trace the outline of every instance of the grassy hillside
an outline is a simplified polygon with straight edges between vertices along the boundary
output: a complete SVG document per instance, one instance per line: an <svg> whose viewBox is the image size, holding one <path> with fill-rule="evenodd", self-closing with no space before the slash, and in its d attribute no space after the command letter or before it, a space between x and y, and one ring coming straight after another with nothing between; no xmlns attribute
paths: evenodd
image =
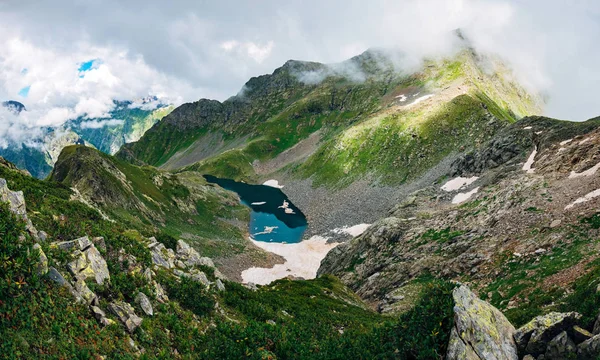
<svg viewBox="0 0 600 360"><path fill-rule="evenodd" d="M167 173L148 166L142 167L135 166L94 149L83 146L70 146L63 150L50 176L51 180L77 189L81 197L100 210L109 218L136 229L156 229L175 237L184 235L193 238L196 244L214 244L205 249L210 256L226 256L242 252L247 242L245 238L245 225L231 225L236 222L243 224L249 220L249 212L232 194L213 186L207 184L199 174L191 172L176 174Z"/></svg>
<svg viewBox="0 0 600 360"><path fill-rule="evenodd" d="M111 276L109 282L101 286L88 281L88 286L99 296L101 308L111 301L122 300L133 303L137 291L147 293L154 305L154 316L145 316L140 327L129 335L118 322L103 327L95 320L87 307L74 301L71 294L48 279L37 275L39 253L32 249L33 239L24 235L24 224L11 213L5 204L0 204L0 253L5 260L0 263L0 291L3 300L0 304L0 331L4 340L0 345L0 351L10 358L94 358L99 356L127 359L138 357L143 348L142 358L153 359L177 357L184 358L314 359L351 358L359 359L407 357L426 360L445 353L452 316L451 284L424 279L423 291L411 309L396 317L384 317L370 310L351 292L334 278L326 276L312 281L281 280L253 291L235 283L225 281L225 291L209 290L198 282L185 278L179 279L170 271L157 268L155 277L165 288L170 300L160 303L156 301L147 278L128 266L146 267L151 265L149 249L143 243L144 234L124 223L109 221L87 205L72 199L73 191L61 183L36 180L12 168L0 165L0 177L7 179L9 188L24 191L29 216L36 227L47 232L49 241L70 240L84 235L105 237L106 249L99 250L107 261ZM45 241L40 247L48 256L48 265L60 268L71 256ZM214 273L205 268L210 281L215 281ZM123 262L123 253L136 259ZM142 313L141 309L135 304L135 312ZM68 149L74 153L82 150Z"/></svg>
<svg viewBox="0 0 600 360"><path fill-rule="evenodd" d="M300 178L312 177L316 185L343 186L366 176L373 176L389 184L401 183L421 173L455 150L485 141L498 129L522 116L538 111L538 101L513 82L510 73L497 59L481 57L467 48L451 59L428 59L419 71L405 70L390 60L386 53L372 50L345 62L338 67L312 63L288 62L272 74L248 81L243 92L222 103L206 100L183 105L150 130L141 140L125 147L117 156L126 159L169 168L183 168L246 181L255 181L259 176L256 172L256 165L264 164L318 132L321 142L307 154L313 157L292 165L291 173ZM268 171L276 171L292 162L285 162ZM355 75L351 76L339 68L351 68Z"/></svg>

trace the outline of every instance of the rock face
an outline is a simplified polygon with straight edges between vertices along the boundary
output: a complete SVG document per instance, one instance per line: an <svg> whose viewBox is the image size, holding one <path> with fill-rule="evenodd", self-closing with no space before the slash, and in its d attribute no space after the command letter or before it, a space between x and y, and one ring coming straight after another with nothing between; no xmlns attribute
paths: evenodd
<svg viewBox="0 0 600 360"><path fill-rule="evenodd" d="M140 306L146 315L152 316L153 314L153 309L149 299L148 298L144 293L140 292L139 292L135 298L135 302L140 305Z"/></svg>
<svg viewBox="0 0 600 360"><path fill-rule="evenodd" d="M519 350L534 355L539 355L545 353L547 344L564 330L572 328L581 315L575 312L563 313L552 312L546 315L538 316L522 327L515 332L514 338Z"/></svg>
<svg viewBox="0 0 600 360"><path fill-rule="evenodd" d="M108 308L111 312L117 316L120 321L124 324L127 330L131 333L140 325L143 319L136 315L132 306L126 302L120 301L116 301L109 304Z"/></svg>
<svg viewBox="0 0 600 360"><path fill-rule="evenodd" d="M453 297L455 302L454 313L454 326L451 333L447 354L447 360L461 359L518 360L517 350L513 335L515 329L501 312L486 302L481 300L463 284L453 291Z"/></svg>
<svg viewBox="0 0 600 360"><path fill-rule="evenodd" d="M578 345L577 350L577 358L580 359L590 359L588 360L597 359L600 354L600 335L595 335L595 336L585 341Z"/></svg>
<svg viewBox="0 0 600 360"><path fill-rule="evenodd" d="M548 343L545 354L544 359L564 360L568 360L574 354L576 350L576 346L573 340L570 339L566 331L562 331Z"/></svg>
<svg viewBox="0 0 600 360"><path fill-rule="evenodd" d="M92 243L87 236L73 240L52 244L50 245L66 251L72 251L73 260L67 264L67 268L69 271L75 278L80 279L94 278L98 284L104 284L105 280L110 280L110 275L108 269L107 263L93 243Z"/></svg>

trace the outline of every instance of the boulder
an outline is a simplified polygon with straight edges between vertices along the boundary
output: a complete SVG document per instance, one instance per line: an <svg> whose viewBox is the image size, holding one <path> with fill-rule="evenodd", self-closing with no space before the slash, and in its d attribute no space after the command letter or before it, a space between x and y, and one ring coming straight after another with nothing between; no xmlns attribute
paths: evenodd
<svg viewBox="0 0 600 360"><path fill-rule="evenodd" d="M42 231L38 231L38 239L43 242L45 242L48 238L48 234L46 232Z"/></svg>
<svg viewBox="0 0 600 360"><path fill-rule="evenodd" d="M138 292L137 297L136 295L135 301L142 309L146 315L152 316L153 314L153 309L149 299L148 298L144 293L140 292Z"/></svg>
<svg viewBox="0 0 600 360"><path fill-rule="evenodd" d="M577 359L583 359L587 360L598 359L600 356L600 333L587 340L583 342L577 346Z"/></svg>
<svg viewBox="0 0 600 360"><path fill-rule="evenodd" d="M78 279L73 283L74 294L77 299L89 305L93 303L97 302L97 298L94 292L91 291L83 279Z"/></svg>
<svg viewBox="0 0 600 360"><path fill-rule="evenodd" d="M166 293L160 283L153 281L154 289L155 296L157 301L161 303L165 303L165 302L169 301L169 299Z"/></svg>
<svg viewBox="0 0 600 360"><path fill-rule="evenodd" d="M453 290L454 305L454 326L451 333L446 359L463 359L518 360L517 349L513 337L515 329L501 312L486 302L481 300L463 284Z"/></svg>
<svg viewBox="0 0 600 360"><path fill-rule="evenodd" d="M120 301L115 301L108 304L108 309L117 316L117 317L125 326L127 330L131 333L141 324L143 319L136 315L132 306L126 302Z"/></svg>
<svg viewBox="0 0 600 360"><path fill-rule="evenodd" d="M225 290L225 285L223 283L220 279L217 279L215 283L218 290L219 291L225 291L226 289Z"/></svg>
<svg viewBox="0 0 600 360"><path fill-rule="evenodd" d="M594 324L593 330L593 334L595 335L600 334L600 315L599 313Z"/></svg>
<svg viewBox="0 0 600 360"><path fill-rule="evenodd" d="M546 350L544 358L546 359L561 360L565 360L574 358L576 350L576 345L573 340L570 339L566 331L563 331L549 341Z"/></svg>
<svg viewBox="0 0 600 360"><path fill-rule="evenodd" d="M548 314L536 317L515 332L514 338L519 350L536 356L544 353L546 349L547 343L564 330L568 330L574 326L576 321L582 316L576 312L564 313L552 312Z"/></svg>
<svg viewBox="0 0 600 360"><path fill-rule="evenodd" d="M162 242L151 248L151 254L153 263L156 265L167 268L174 268L175 255L172 249L166 249Z"/></svg>
<svg viewBox="0 0 600 360"><path fill-rule="evenodd" d="M82 274L87 278L94 278L97 284L104 284L104 280L110 280L110 276L107 264L105 260L101 255L97 248L93 245L84 251L85 256L87 265L82 271Z"/></svg>
<svg viewBox="0 0 600 360"><path fill-rule="evenodd" d="M594 336L593 334L586 330L578 326L574 326L569 333L574 341L578 344L587 340Z"/></svg>
<svg viewBox="0 0 600 360"><path fill-rule="evenodd" d="M177 245L177 256L188 266L197 266L201 265L210 267L215 268L213 261L207 257L203 257L193 248L183 240L178 240Z"/></svg>
<svg viewBox="0 0 600 360"><path fill-rule="evenodd" d="M68 263L66 267L69 272L76 278L81 278L79 277L86 278L81 276L80 277L80 273L87 265L87 261L84 253L76 249L71 255L74 259Z"/></svg>
<svg viewBox="0 0 600 360"><path fill-rule="evenodd" d="M47 274L50 279L56 283L61 286L69 287L71 286L69 283L56 268L52 267L50 267Z"/></svg>
<svg viewBox="0 0 600 360"><path fill-rule="evenodd" d="M48 260L40 245L36 243L36 244L33 245L33 250L37 250L39 254L39 256L37 270L38 275L42 276L48 273Z"/></svg>
<svg viewBox="0 0 600 360"><path fill-rule="evenodd" d="M8 188L7 183L5 179L0 178L0 202L8 203L10 211L21 218L26 219L27 217L26 212L26 208L24 196L22 191L12 191Z"/></svg>
<svg viewBox="0 0 600 360"><path fill-rule="evenodd" d="M58 247L58 248L66 251L77 250L83 251L87 248L92 245L92 243L87 236L85 236L74 240L61 242L55 242L50 245L53 247Z"/></svg>

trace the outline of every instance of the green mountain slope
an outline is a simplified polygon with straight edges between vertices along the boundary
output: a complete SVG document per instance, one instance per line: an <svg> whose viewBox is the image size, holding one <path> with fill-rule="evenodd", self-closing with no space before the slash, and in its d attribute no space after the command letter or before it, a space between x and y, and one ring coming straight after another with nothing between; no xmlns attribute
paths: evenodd
<svg viewBox="0 0 600 360"><path fill-rule="evenodd" d="M294 172L294 177L314 177L316 184L334 185L340 182L351 182L371 172L391 183L403 182L408 174L397 174L397 168L412 167L414 160L401 158L424 159L423 170L437 162L453 148L470 145L487 139L496 129L522 116L539 111L537 100L510 80L510 73L499 61L474 54L469 48L450 59L429 60L417 71L403 69L385 52L372 50L336 66L290 61L270 75L250 79L241 93L221 103L204 99L195 103L183 105L150 130L137 142L127 145L116 156L166 168L180 168L196 163L192 169L217 175L249 180L267 176L256 172L274 172L291 163L283 160L275 168L268 162L316 132L320 141L307 155L313 155ZM494 68L491 73L482 70L485 66ZM447 145L445 149L438 149L440 144ZM331 158L341 163L328 163ZM321 167L325 160L328 167Z"/></svg>
<svg viewBox="0 0 600 360"><path fill-rule="evenodd" d="M10 202L0 204L0 252L5 260L0 265L0 291L2 295L0 329L6 330L0 349L7 357L38 358L56 357L73 358L132 358L140 356L150 359L171 358L227 359L232 358L330 358L340 356L361 358L407 356L425 359L445 352L451 320L451 284L422 279L429 286L418 296L417 305L396 320L385 318L369 309L351 292L331 276L308 281L283 280L254 290L220 278L218 271L209 265L196 265L181 241L177 243L177 253L158 252L142 226L107 219L64 184L35 179L19 171L11 164L3 161L0 166L0 178L6 179L8 187L0 187L0 197ZM97 185L106 186L105 197L124 200L121 196L131 195L120 180L114 180L114 171L133 172L111 162L110 157L95 150L79 146L65 148L59 163L75 161L73 155L82 158L78 171L88 170ZM79 177L61 171L63 165L56 167L54 176L66 183L77 183ZM92 277L85 280L76 280L85 274L97 275L104 263L107 277L101 285ZM23 191L27 212L14 215L19 196L12 189ZM177 259L177 266L173 268L161 264L155 257L168 256ZM23 213L39 231L34 238L31 225L26 232ZM71 272L82 260L87 267L75 276ZM173 247L168 237L158 236L159 240ZM102 161L108 174L95 166L98 161ZM82 246L86 257L70 246ZM436 315L424 318L433 308L438 311ZM151 186L140 193L151 194L154 190ZM75 242L56 243L84 236ZM189 274L204 274L196 279ZM148 303L139 302L140 298L148 299ZM130 199L130 205L140 201ZM96 262L88 263L92 255Z"/></svg>

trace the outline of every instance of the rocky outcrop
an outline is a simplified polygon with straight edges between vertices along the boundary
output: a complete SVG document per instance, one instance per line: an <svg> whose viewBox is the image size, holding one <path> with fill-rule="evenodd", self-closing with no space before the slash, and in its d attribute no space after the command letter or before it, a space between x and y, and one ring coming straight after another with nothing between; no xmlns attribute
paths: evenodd
<svg viewBox="0 0 600 360"><path fill-rule="evenodd" d="M486 302L481 300L463 284L453 291L453 297L455 302L454 311L454 324L451 334L446 358L450 360L459 359L470 359L477 360L481 359L492 360L518 360L517 349L513 336L515 329L501 312Z"/></svg>
<svg viewBox="0 0 600 360"><path fill-rule="evenodd" d="M140 292L138 292L137 297L136 295L135 301L142 309L146 315L152 316L153 314L153 309L149 299L144 293Z"/></svg>
<svg viewBox="0 0 600 360"><path fill-rule="evenodd" d="M101 285L106 281L110 279L107 263L90 239L86 236L74 240L56 243L52 243L51 246L59 248L65 251L72 251L71 255L74 259L67 264L68 271L76 278L84 280L90 278L94 278L96 282Z"/></svg>
<svg viewBox="0 0 600 360"><path fill-rule="evenodd" d="M544 353L549 342L566 329L571 329L582 316L576 312L564 313L551 312L551 313L541 316L535 318L515 332L514 338L520 351L536 356Z"/></svg>
<svg viewBox="0 0 600 360"><path fill-rule="evenodd" d="M131 333L141 324L143 319L136 315L134 310L132 306L126 302L120 301L116 301L109 304L108 308L112 313L116 315L119 320L125 325L126 329Z"/></svg>

